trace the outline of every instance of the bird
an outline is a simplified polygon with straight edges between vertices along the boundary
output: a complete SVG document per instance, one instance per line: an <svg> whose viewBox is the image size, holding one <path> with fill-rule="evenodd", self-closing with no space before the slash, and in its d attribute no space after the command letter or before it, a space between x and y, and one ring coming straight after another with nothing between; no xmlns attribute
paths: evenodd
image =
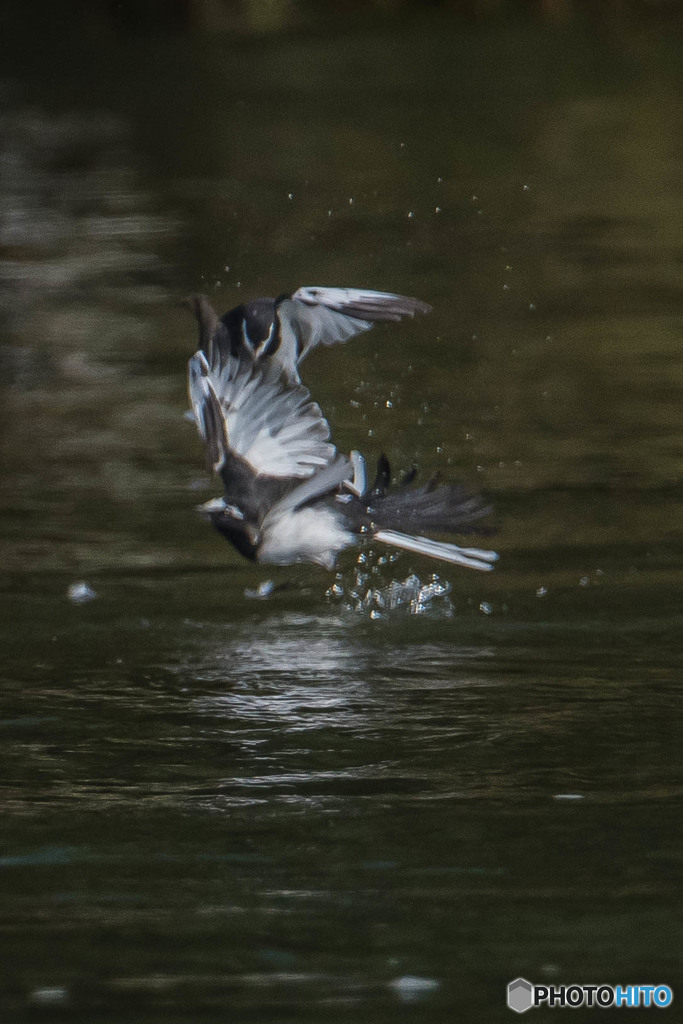
<svg viewBox="0 0 683 1024"><path fill-rule="evenodd" d="M465 547L428 537L425 533L456 534L487 532L477 525L492 510L479 496L468 494L462 485L433 478L422 486L413 486L416 471L411 469L396 488L391 487L391 467L385 454L380 454L373 483L369 483L365 459L358 450L344 456L332 442L329 424L300 377L300 363L317 347L342 343L382 322L395 322L432 311L428 303L406 296L363 288L303 287L275 298L260 298L241 304L219 317L205 294L193 294L186 301L199 323L199 349L188 361L189 412L205 445L207 469L222 480L223 494L197 507L242 556L257 563L284 565L309 562L332 571L344 549L374 542L481 571L491 571L498 556L495 551Z"/></svg>

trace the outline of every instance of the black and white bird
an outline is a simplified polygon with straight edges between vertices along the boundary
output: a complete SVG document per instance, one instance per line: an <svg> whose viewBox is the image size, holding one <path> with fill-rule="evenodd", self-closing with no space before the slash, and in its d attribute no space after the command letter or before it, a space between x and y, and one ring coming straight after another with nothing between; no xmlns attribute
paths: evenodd
<svg viewBox="0 0 683 1024"><path fill-rule="evenodd" d="M342 550L369 540L479 570L490 571L498 556L493 551L462 547L425 537L424 532L464 534L475 531L477 522L491 511L478 496L468 496L461 485L432 482L420 487L409 487L415 473L409 473L401 487L392 491L387 456L380 456L375 480L369 486L363 456L354 450L346 457L330 442L330 427L299 377L299 364L316 346L341 343L381 322L429 312L431 307L417 299L371 290L304 286L291 295L258 299L238 306L219 318L205 295L193 295L188 301L199 322L200 348L189 361L189 392L194 420L206 447L208 468L221 477L225 494L200 506L218 531L246 558L267 564L315 563L331 570Z"/></svg>

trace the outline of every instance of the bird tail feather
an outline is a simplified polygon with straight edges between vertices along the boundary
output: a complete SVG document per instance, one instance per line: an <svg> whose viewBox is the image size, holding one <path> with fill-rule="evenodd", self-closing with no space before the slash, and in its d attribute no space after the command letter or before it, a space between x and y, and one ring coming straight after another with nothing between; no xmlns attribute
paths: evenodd
<svg viewBox="0 0 683 1024"><path fill-rule="evenodd" d="M479 525L479 521L491 513L492 509L480 496L468 494L460 484L440 483L437 477L421 488L402 487L395 491L387 491L381 488L369 495L370 504L377 526L413 533L427 531L461 533L489 533L493 531Z"/></svg>
<svg viewBox="0 0 683 1024"><path fill-rule="evenodd" d="M463 548L451 543L441 542L424 537L405 534L397 531L381 529L373 534L373 539L391 546L481 571L492 571L499 556L495 551L472 548Z"/></svg>

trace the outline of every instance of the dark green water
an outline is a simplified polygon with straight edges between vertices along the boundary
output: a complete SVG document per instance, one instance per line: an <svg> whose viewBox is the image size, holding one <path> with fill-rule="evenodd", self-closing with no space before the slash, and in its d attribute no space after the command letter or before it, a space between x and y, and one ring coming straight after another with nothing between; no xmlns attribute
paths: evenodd
<svg viewBox="0 0 683 1024"><path fill-rule="evenodd" d="M622 22L610 28L489 19L474 24L435 15L261 35L117 35L102 22L55 26L37 41L16 4L16 22L4 34L0 108L1 682L0 699L2 1020L488 1021L509 1020L504 988L518 974L538 983L669 983L681 980L682 794L680 640L681 623L680 202L680 48L659 25ZM494 499L501 562L491 576L441 568L452 592L419 615L352 611L353 555L341 565L344 598L326 597L335 576L312 568L276 573L285 587L263 602L244 596L270 575L245 563L197 518L193 506L216 493L185 411L185 364L195 345L194 327L175 301L192 290L207 290L220 307L305 284L358 285L408 292L434 304L433 316L315 354L304 374L342 450L386 451L394 466L461 477ZM377 589L415 573L426 583L435 566L405 555L370 576ZM66 596L77 581L87 581L97 598L79 605Z"/></svg>

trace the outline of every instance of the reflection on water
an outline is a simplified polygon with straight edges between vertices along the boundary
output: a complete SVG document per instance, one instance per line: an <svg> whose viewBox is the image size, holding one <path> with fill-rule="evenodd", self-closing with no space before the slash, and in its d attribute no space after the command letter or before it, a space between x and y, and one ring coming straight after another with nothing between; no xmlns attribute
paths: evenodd
<svg viewBox="0 0 683 1024"><path fill-rule="evenodd" d="M9 969L0 997L5 1016L189 1021L234 1013L250 1020L392 1019L502 1021L506 981L675 980L680 969L675 909L681 888L680 629L680 455L677 210L681 174L670 140L681 111L670 68L679 65L675 44L643 25L606 23L600 34L532 21L451 22L442 10L341 28L250 37L114 34L102 7L82 23L57 25L49 60L8 47L0 99L0 563L2 847L0 851L0 951ZM395 468L460 477L490 493L497 510L499 566L486 577L414 558L369 551L342 561L337 576L314 569L274 570L267 581L196 518L193 506L213 493L194 430L185 423L185 362L194 345L193 327L173 302L194 289L211 292L217 306L310 283L375 286L415 294L435 304L433 316L312 356L304 374L344 450L386 451Z"/></svg>
<svg viewBox="0 0 683 1024"><path fill-rule="evenodd" d="M6 805L16 823L0 869L11 873L12 899L5 905L3 933L24 966L8 1005L22 1006L37 990L63 989L74 1007L155 1008L169 998L180 1016L218 1005L315 1015L353 999L369 1019L389 1014L405 978L432 980L413 992L425 1009L462 1005L461 991L478 981L494 1009L498 982L526 963L536 978L553 962L558 978L582 969L586 947L606 977L618 961L631 974L649 963L671 973L667 920L680 877L674 811L683 787L671 758L677 748L678 687L660 630L650 636L632 619L640 638L633 646L596 623L539 625L474 618L443 621L420 618L378 624L325 614L259 613L240 623L155 617L147 626L135 618L148 599L129 586L126 618L97 618L97 602L66 610L34 647L31 678L4 685L12 717L1 721ZM11 672L27 664L11 649ZM481 1019L481 1003L472 997L472 1019ZM175 584L165 583L164 604Z"/></svg>

